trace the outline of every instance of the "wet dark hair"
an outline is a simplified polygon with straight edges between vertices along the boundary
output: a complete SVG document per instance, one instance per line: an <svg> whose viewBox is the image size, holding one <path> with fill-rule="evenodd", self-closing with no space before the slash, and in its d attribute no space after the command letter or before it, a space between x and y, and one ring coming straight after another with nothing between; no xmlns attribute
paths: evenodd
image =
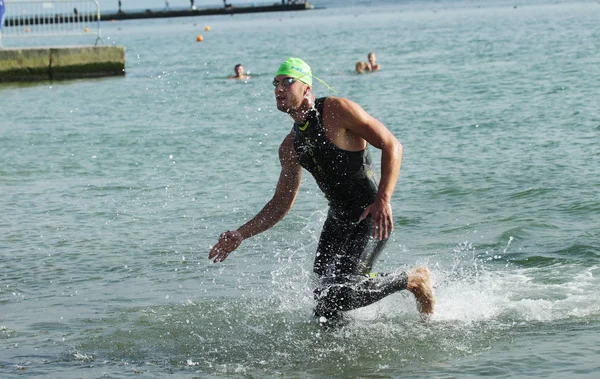
<svg viewBox="0 0 600 379"><path fill-rule="evenodd" d="M235 69L240 68L238 67L242 66L242 64L238 64L233 68Z"/></svg>

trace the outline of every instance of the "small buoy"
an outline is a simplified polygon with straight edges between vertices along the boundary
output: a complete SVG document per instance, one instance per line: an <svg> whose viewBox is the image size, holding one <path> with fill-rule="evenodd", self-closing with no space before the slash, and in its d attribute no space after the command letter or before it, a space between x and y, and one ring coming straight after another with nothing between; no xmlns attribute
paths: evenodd
<svg viewBox="0 0 600 379"><path fill-rule="evenodd" d="M210 26L207 26L203 29L206 31L210 31L211 27L210 29Z"/></svg>
<svg viewBox="0 0 600 379"><path fill-rule="evenodd" d="M90 30L86 27L84 30L85 33L88 33L89 31Z"/></svg>
<svg viewBox="0 0 600 379"><path fill-rule="evenodd" d="M26 33L29 33L30 31L29 27L28 29L27 27L25 30Z"/></svg>
<svg viewBox="0 0 600 379"><path fill-rule="evenodd" d="M203 37L202 35L198 35L196 39L197 42L201 42L203 41Z"/></svg>

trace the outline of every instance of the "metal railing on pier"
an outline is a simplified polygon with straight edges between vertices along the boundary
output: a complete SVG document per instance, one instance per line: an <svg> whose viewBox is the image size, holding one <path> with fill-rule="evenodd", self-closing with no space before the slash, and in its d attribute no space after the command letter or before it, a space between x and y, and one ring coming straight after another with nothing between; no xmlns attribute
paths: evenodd
<svg viewBox="0 0 600 379"><path fill-rule="evenodd" d="M101 19L99 2L94 0L29 0L25 1L7 0L0 0L0 22L4 19L0 27L0 46L2 46L2 39L15 38L21 38L67 36L79 36L86 35L95 36L95 45L102 41L100 23Z"/></svg>

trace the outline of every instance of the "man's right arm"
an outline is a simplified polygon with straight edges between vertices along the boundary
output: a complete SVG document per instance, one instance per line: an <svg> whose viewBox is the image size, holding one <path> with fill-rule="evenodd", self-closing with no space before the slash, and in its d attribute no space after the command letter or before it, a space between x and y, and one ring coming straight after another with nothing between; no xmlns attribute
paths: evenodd
<svg viewBox="0 0 600 379"><path fill-rule="evenodd" d="M296 158L293 143L293 135L289 134L280 146L279 151L279 157L282 168L275 192L272 198L256 216L237 230L244 239L248 238L267 230L273 226L285 216L291 208L295 200L299 187L301 179L301 167Z"/></svg>
<svg viewBox="0 0 600 379"><path fill-rule="evenodd" d="M284 140L279 148L279 157L281 165L281 171L274 195L271 199L256 216L235 231L228 231L220 235L218 243L212 248L209 254L209 259L214 259L213 262L220 262L226 259L228 255L238 247L243 240L265 231L272 227L288 213L294 202L297 194L301 180L301 167L298 162L295 153L293 144L294 140L294 136L291 132Z"/></svg>

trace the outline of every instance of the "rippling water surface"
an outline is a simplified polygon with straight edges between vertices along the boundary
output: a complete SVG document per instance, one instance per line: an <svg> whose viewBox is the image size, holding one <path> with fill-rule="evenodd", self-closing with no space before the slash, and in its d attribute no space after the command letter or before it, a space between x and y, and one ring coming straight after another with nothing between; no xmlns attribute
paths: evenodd
<svg viewBox="0 0 600 379"><path fill-rule="evenodd" d="M367 3L302 12L103 23L104 42L126 46L127 76L120 78L0 86L0 193L0 372L3 377L315 377L598 377L600 333L600 200L599 149L600 5L593 2L515 4L499 1L459 2ZM339 95L353 99L390 128L404 144L404 160L393 203L396 230L377 267L388 272L426 263L432 270L439 306L430 323L421 323L409 294L393 295L378 304L352 312L349 325L335 331L322 331L312 320L312 260L327 206L311 177L305 173L298 200L287 218L271 230L246 242L223 264L208 263L207 253L221 231L234 228L253 216L272 195L278 174L277 146L292 126L290 119L276 110L270 81L281 60L300 55ZM370 51L376 51L383 70L359 77L351 70ZM253 74L247 82L226 80L238 62ZM316 95L327 96L328 88L316 83Z"/></svg>

